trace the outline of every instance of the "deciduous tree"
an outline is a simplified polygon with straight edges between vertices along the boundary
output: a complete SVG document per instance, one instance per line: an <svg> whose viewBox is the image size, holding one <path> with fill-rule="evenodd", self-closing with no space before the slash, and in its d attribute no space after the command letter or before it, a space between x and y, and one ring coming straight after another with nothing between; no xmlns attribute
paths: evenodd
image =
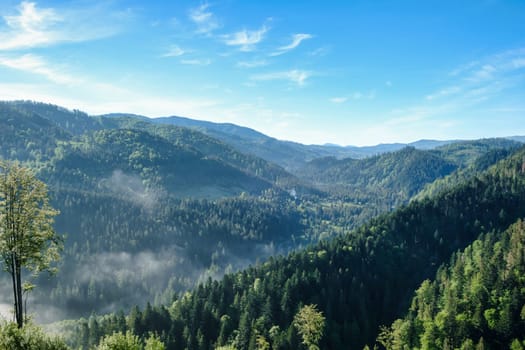
<svg viewBox="0 0 525 350"><path fill-rule="evenodd" d="M319 341L321 340L324 330L325 322L325 318L321 312L317 310L317 305L306 305L301 308L294 317L293 323L298 332L302 336L303 342L310 350L319 350Z"/></svg>
<svg viewBox="0 0 525 350"><path fill-rule="evenodd" d="M37 274L44 271L54 272L53 262L58 260L61 247L61 240L52 227L53 219L58 213L49 203L46 185L37 179L29 169L22 167L15 163L8 163L0 162L0 255L4 270L11 275L14 299L14 305L15 317L18 327L22 328L24 321L24 310L23 295L24 289L33 288L30 284L22 282L22 274L24 270Z"/></svg>

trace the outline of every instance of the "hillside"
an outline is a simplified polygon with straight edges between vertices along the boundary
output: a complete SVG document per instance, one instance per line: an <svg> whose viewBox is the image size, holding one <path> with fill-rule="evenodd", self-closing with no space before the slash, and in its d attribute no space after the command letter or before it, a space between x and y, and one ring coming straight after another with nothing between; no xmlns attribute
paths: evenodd
<svg viewBox="0 0 525 350"><path fill-rule="evenodd" d="M206 155L207 158L219 160L251 174L280 185L294 184L298 185L298 180L279 166L257 157L237 151L229 145L207 135L190 128L167 125L158 125L154 123L149 119L145 119L132 116L130 117L126 116L118 117L114 116L110 118L102 118L101 121L106 128L117 129L125 128L144 131L162 137L176 145L192 149Z"/></svg>
<svg viewBox="0 0 525 350"><path fill-rule="evenodd" d="M486 169L518 148L521 144L512 140L502 139L483 139L485 140L464 141L448 144L429 150L420 150L413 147L406 147L398 151L386 153L362 159L337 159L333 157L318 158L307 163L298 173L300 177L314 186L335 196L342 197L353 202L367 202L374 201L388 208L392 208L405 203L426 187L429 192L437 193L437 189L446 187L440 184L450 183L453 179L457 179L453 184L458 184L460 180L468 178L468 174L475 174Z"/></svg>
<svg viewBox="0 0 525 350"><path fill-rule="evenodd" d="M46 276L37 281L38 289L30 294L29 302L39 321L87 317L92 313L110 313L105 317L92 316L65 328L83 337L70 339L75 345L95 344L101 335L111 330L132 330L141 336L156 330L170 348L213 348L218 345L235 344L239 348L253 348L258 337L284 349L298 348L298 336L290 324L295 312L304 304L316 304L328 318L323 348L343 349L352 344L372 343L381 324L388 324L402 315L414 290L425 279L433 276L441 262L447 261L455 250L463 248L481 233L494 229L497 233L519 217L524 205L523 174L520 172L525 150L516 151L518 142L502 139L450 143L447 141L422 140L417 146L427 150L405 147L401 143L361 149L362 153L401 149L362 159L339 159L342 147L294 145L289 149L276 139L266 151L278 157L296 157L294 176L280 166L253 154L249 148L256 144L249 143L256 139L267 145L267 137L257 132L225 124L219 130L226 135L222 140L188 121L182 127L134 115L89 116L52 105L26 102L1 103L0 123L5 127L1 131L2 158L22 161L50 186L53 205L61 211L54 227L65 235L65 248L58 276L50 280ZM392 210L412 200L412 203L361 226L373 217ZM252 145L239 149L229 138L241 139ZM111 314L136 306L123 325L123 314ZM163 315L163 322L154 319Z"/></svg>
<svg viewBox="0 0 525 350"><path fill-rule="evenodd" d="M383 329L377 340L387 349L402 349L406 347L413 349L439 348L443 349L450 348L472 349L476 348L493 349L523 349L525 342L525 223L520 219L501 234L493 232L487 233L467 247L464 251L453 256L450 263L440 268L435 279L424 281L414 295L407 315L402 319L398 319L389 327Z"/></svg>
<svg viewBox="0 0 525 350"><path fill-rule="evenodd" d="M135 310L128 318L127 328L141 335L153 330L166 335L163 339L171 349L175 346L189 349L208 348L228 343L243 349L255 348L256 339L261 336L278 348L293 349L298 347L298 338L290 322L301 304L317 304L327 318L325 335L320 344L321 348L346 349L350 346L360 348L375 339L380 325L390 323L403 313L415 288L424 280L434 275L441 264L449 259L452 253L469 245L483 232L501 232L525 213L525 178L524 167L525 149L522 149L482 174L433 198L415 202L388 215L377 218L352 233L292 254L284 258L271 259L264 264L233 275L228 275L220 282L210 280L168 307L150 308L142 312ZM98 320L98 331L105 329L119 329L117 315ZM89 323L81 323L75 332L89 331ZM76 339L97 340L80 334ZM160 315L169 313L170 317L160 322Z"/></svg>
<svg viewBox="0 0 525 350"><path fill-rule="evenodd" d="M0 157L7 159L13 159L24 161L46 161L53 155L59 141L65 141L70 139L71 135L55 125L53 122L29 111L23 111L19 110L9 103L0 102Z"/></svg>
<svg viewBox="0 0 525 350"><path fill-rule="evenodd" d="M120 187L126 187L135 192L131 183L123 183L116 187L113 177L122 174L119 180L136 182L143 190L167 192L177 197L207 197L216 198L226 196L237 195L243 192L258 193L273 186L270 183L256 177L251 176L236 168L207 156L197 151L185 148L170 142L164 138L143 131L119 129L115 130L102 130L80 136L69 143L60 144L55 151L55 155L41 171L41 177L48 183L54 186L81 189L91 191L98 189L111 192L119 191Z"/></svg>
<svg viewBox="0 0 525 350"><path fill-rule="evenodd" d="M362 159L353 159L349 158L340 160L333 157L316 159L308 163L302 170L303 177L321 189L340 196L347 196L357 201L364 201L379 197L388 206L394 206L406 202L426 184L451 173L457 168L455 164L427 151L422 151L411 147L407 147L399 151Z"/></svg>
<svg viewBox="0 0 525 350"><path fill-rule="evenodd" d="M407 146L412 146L419 149L429 149L455 142L450 141L422 140L407 144L384 144L360 147L355 146L321 145L305 145L294 142L277 140L252 129L229 123L216 123L191 119L182 117L173 116L153 119L155 123L180 126L194 129L214 137L244 153L252 154L271 162L277 164L291 172L297 174L306 163L314 159L323 157L350 158L363 158L383 153L397 151Z"/></svg>

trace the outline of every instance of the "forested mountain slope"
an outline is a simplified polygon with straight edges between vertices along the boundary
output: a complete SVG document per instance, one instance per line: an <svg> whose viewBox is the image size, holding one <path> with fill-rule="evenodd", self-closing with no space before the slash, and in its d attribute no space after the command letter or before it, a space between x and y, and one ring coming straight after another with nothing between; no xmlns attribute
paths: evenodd
<svg viewBox="0 0 525 350"><path fill-rule="evenodd" d="M9 103L0 102L0 157L7 159L13 159L24 161L34 161L47 160L53 155L58 142L69 140L71 135L58 127L51 121L31 112L21 111L15 108Z"/></svg>
<svg viewBox="0 0 525 350"><path fill-rule="evenodd" d="M1 102L0 122L5 124L0 139L3 145L2 154L5 159L10 159L47 161L54 156L59 141L71 141L73 137L77 137L72 144L62 143L57 151L61 156L65 149L79 149L79 143L85 143L94 140L86 136L96 131L120 129L132 129L138 132L146 132L160 137L175 145L182 152L193 152L211 163L214 159L218 167L230 166L250 176L259 178L286 187L308 190L298 180L283 169L260 158L242 153L222 142L192 129L167 125L157 125L149 118L132 115L104 117L92 117L80 111L71 111L58 106L29 101ZM105 153L112 152L113 145L107 144ZM199 169L188 167L185 173L190 173ZM192 177L200 178L198 173L192 173ZM130 148L136 144L128 144ZM221 171L217 170L219 178Z"/></svg>
<svg viewBox="0 0 525 350"><path fill-rule="evenodd" d="M463 141L447 144L430 151L453 163L460 167L467 167L473 165L477 162L479 158L487 155L487 153L499 150L514 150L522 146L522 143L514 140L503 138L490 138L486 139Z"/></svg>
<svg viewBox="0 0 525 350"><path fill-rule="evenodd" d="M77 344L96 342L96 334L117 329L128 328L142 336L151 331L157 331L171 348L211 349L218 345L231 344L240 349L255 349L257 337L263 337L278 349L296 349L300 345L291 321L301 304L317 304L327 318L326 329L320 347L327 349L361 348L375 339L381 324L388 324L404 313L414 290L424 280L433 276L441 264L449 259L453 252L464 248L484 232L501 232L525 213L525 148L520 150L487 171L452 189L447 190L433 198L414 202L388 215L383 215L349 234L282 258L272 259L261 265L233 275L226 275L222 281L209 281L166 308L147 308L143 313L135 309L124 324L118 315L79 324L75 331Z"/></svg>
<svg viewBox="0 0 525 350"><path fill-rule="evenodd" d="M426 184L421 191L412 197L412 200L420 199L425 197L429 197L443 191L448 188L449 189L475 176L501 160L507 157L518 148L512 144L510 148L499 148L489 149L484 153L467 162L469 164L464 167L459 168L452 173L442 178L437 179L433 182Z"/></svg>
<svg viewBox="0 0 525 350"><path fill-rule="evenodd" d="M457 168L455 164L427 151L418 150L411 147L407 147L401 150L363 159L353 159L349 158L340 160L333 157L316 159L308 163L306 167L301 171L305 179L309 180L318 187L339 196L346 196L363 201L373 197L380 198L391 206L406 202L426 184L451 173Z"/></svg>
<svg viewBox="0 0 525 350"><path fill-rule="evenodd" d="M56 276L52 280L44 276L37 282L39 286L30 297L31 312L35 312L40 321L50 321L126 309L134 305L145 305L147 300L166 303L171 301L173 296L190 288L207 276L218 278L224 274L244 267L275 254L286 252L300 242L304 229L300 214L291 206L253 198L206 201L170 199L153 193L142 196L134 195L97 194L83 191L63 190L53 193L53 204L60 204L61 215L56 220L56 231L67 233L61 266Z"/></svg>
<svg viewBox="0 0 525 350"><path fill-rule="evenodd" d="M435 183L446 183L440 179L446 177L448 182L453 178L466 179L469 174L474 174L485 169L518 148L521 144L517 142L505 139L482 139L484 140L466 141L444 145L433 150L421 150L409 147L393 152L362 159L337 159L333 157L320 158L311 161L297 174L306 181L310 181L313 185L338 197L342 197L354 202L375 201L390 208L405 203L426 186L431 186ZM442 185L435 185L435 189L443 187Z"/></svg>
<svg viewBox="0 0 525 350"><path fill-rule="evenodd" d="M270 188L272 184L215 159L207 157L200 152L179 146L161 137L143 131L118 129L116 130L102 130L80 136L72 142L60 144L55 151L55 156L42 168L40 176L52 186L73 188L91 191L101 190L108 192L119 190L119 186L115 186L114 176L124 175L117 180L135 179L145 190L164 191L179 197L210 197L214 198L231 195L237 195L244 191L250 193L260 193L264 190ZM123 186L127 186L134 191L132 184L119 183Z"/></svg>
<svg viewBox="0 0 525 350"><path fill-rule="evenodd" d="M62 129L73 135L79 135L89 131L98 130L102 128L100 122L97 118L91 117L86 113L76 110L71 110L58 106L50 104L28 101L15 101L5 103L12 108L21 112L37 115L52 122Z"/></svg>
<svg viewBox="0 0 525 350"><path fill-rule="evenodd" d="M384 329L377 340L388 349L459 349L523 349L525 345L525 222L520 219L502 233L496 232L489 232L475 241L462 252L454 255L448 265L440 268L434 281L427 280L423 282L416 292L407 315L402 319L398 319L389 327Z"/></svg>
<svg viewBox="0 0 525 350"><path fill-rule="evenodd" d="M162 137L176 145L188 148L199 152L208 158L220 160L230 165L271 182L284 186L297 184L298 180L279 166L269 162L263 159L252 155L239 152L229 145L207 135L190 128L167 125L160 125L153 123L150 119L145 120L141 118L133 117L118 117L114 116L110 118L102 118L101 121L105 127L109 128L126 129L131 129L143 131Z"/></svg>

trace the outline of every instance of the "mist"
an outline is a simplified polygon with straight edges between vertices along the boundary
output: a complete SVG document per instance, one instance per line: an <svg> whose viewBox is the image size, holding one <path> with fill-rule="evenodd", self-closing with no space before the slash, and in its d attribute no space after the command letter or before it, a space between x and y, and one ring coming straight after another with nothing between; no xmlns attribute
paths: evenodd
<svg viewBox="0 0 525 350"><path fill-rule="evenodd" d="M153 210L157 204L159 200L165 193L165 191L158 187L146 187L141 179L138 175L134 175L127 174L118 169L113 171L112 175L99 181L99 188L108 192L115 194L124 199L131 202L136 205L139 205L148 210Z"/></svg>

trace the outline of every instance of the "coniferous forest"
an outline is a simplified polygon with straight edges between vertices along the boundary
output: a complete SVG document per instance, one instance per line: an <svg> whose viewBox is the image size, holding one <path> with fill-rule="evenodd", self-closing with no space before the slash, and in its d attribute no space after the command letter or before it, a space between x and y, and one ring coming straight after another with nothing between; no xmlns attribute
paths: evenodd
<svg viewBox="0 0 525 350"><path fill-rule="evenodd" d="M417 143L397 149L373 148L354 149L286 143L245 128L185 121L184 126L179 119L155 119L123 114L93 116L52 105L28 101L0 102L0 159L4 164L24 167L48 188L49 204L58 211L52 226L60 239L60 261L52 263L54 274L26 275L31 285L23 290L28 316L24 328L10 322L9 316L0 325L0 348L15 345L22 349L251 349L524 349L525 345L525 150L521 142L503 138L445 142L422 148ZM7 311L12 303L9 275L1 274L0 303Z"/></svg>

